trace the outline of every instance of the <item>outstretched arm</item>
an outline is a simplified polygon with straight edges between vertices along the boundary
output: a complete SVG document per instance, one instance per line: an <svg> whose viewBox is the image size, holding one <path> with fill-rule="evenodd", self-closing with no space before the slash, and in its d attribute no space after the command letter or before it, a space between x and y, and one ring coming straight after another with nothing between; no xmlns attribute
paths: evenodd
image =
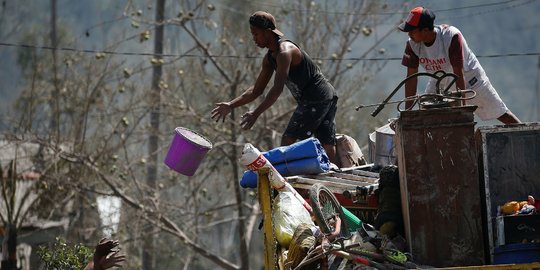
<svg viewBox="0 0 540 270"><path fill-rule="evenodd" d="M262 95L273 73L273 70L265 57L263 60L262 68L254 85L250 87L242 94L231 101L225 102L216 103L216 107L211 112L212 116L211 117L216 120L216 122L220 120L224 121L226 116L235 108L249 103L251 102L261 95Z"/></svg>
<svg viewBox="0 0 540 270"><path fill-rule="evenodd" d="M274 77L274 83L263 101L254 111L250 111L243 115L241 124L244 129L250 129L261 114L274 104L283 91L284 86L287 79L290 67L292 60L292 56L295 49L298 50L294 45L285 43L281 45L281 51L277 54L276 59L277 64L276 73ZM266 68L271 68L268 62L268 67Z"/></svg>

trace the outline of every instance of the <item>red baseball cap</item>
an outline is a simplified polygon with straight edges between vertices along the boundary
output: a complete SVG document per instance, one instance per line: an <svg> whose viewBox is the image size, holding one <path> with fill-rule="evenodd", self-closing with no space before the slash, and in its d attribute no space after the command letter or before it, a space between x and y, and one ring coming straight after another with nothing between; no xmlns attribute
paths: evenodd
<svg viewBox="0 0 540 270"><path fill-rule="evenodd" d="M417 28L421 28L432 27L435 19L435 14L426 8L422 7L416 7L411 10L406 20L397 27L404 32L408 32Z"/></svg>
<svg viewBox="0 0 540 270"><path fill-rule="evenodd" d="M265 29L269 29L273 32L279 36L284 36L284 34L276 28L276 22L274 16L267 12L263 11L258 11L251 15L249 19L250 25L260 28Z"/></svg>

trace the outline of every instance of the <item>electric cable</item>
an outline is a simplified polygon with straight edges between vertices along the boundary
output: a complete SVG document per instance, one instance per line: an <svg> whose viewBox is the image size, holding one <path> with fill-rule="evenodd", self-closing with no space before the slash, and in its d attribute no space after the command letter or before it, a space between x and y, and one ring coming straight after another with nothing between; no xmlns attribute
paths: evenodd
<svg viewBox="0 0 540 270"><path fill-rule="evenodd" d="M92 53L94 54L99 53L111 55L138 56L148 56L171 57L184 57L207 58L209 57L205 55L189 54L161 54L138 52L122 52L102 50L85 49L81 49L66 47L38 46L40 45L21 44L0 42L0 46L9 47L15 47L33 49L53 50L83 53ZM402 60L402 57L376 57L370 58L366 57L362 58L356 57L339 58L327 57L311 57L316 60L325 60L334 61L338 60L349 61L379 61ZM511 53L501 54L481 55L477 55L477 58L492 58L505 57L528 56L536 56L540 55L540 52L528 52L524 53ZM262 58L265 56L256 56L222 55L212 55L212 57L219 58L251 59Z"/></svg>

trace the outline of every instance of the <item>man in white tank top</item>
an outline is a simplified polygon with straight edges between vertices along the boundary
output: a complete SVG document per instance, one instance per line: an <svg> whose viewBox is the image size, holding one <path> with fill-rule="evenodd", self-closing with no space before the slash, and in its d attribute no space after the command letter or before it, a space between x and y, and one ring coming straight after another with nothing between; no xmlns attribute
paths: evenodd
<svg viewBox="0 0 540 270"><path fill-rule="evenodd" d="M519 119L508 109L491 84L482 67L474 54L469 48L466 41L459 30L455 27L447 25L434 25L435 15L425 7L417 7L411 10L406 20L398 28L402 31L408 33L409 37L401 64L407 67L407 77L419 72L418 68L421 64L426 72L433 73L440 70L455 73L459 77L455 84L459 90L470 89L476 91L476 97L465 102L478 106L475 112L482 120L488 120L497 119L505 124L521 123ZM415 77L405 82L405 97L415 96L418 81ZM431 78L426 87L426 93L435 93L435 79ZM410 101L405 103L408 109L412 106L414 102ZM439 85L444 89L446 85Z"/></svg>

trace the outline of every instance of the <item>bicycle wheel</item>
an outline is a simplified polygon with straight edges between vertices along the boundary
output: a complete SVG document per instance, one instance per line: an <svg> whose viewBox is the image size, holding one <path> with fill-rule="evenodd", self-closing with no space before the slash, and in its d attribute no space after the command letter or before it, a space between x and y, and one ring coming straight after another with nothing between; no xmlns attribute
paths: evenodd
<svg viewBox="0 0 540 270"><path fill-rule="evenodd" d="M341 226L340 235L343 237L347 237L349 233L345 215L344 214L340 204L337 200L333 193L326 187L320 184L315 184L311 186L309 194L310 199L310 203L313 209L315 220L321 231L326 234L334 232L335 230L334 224L329 221L338 214L341 220Z"/></svg>

